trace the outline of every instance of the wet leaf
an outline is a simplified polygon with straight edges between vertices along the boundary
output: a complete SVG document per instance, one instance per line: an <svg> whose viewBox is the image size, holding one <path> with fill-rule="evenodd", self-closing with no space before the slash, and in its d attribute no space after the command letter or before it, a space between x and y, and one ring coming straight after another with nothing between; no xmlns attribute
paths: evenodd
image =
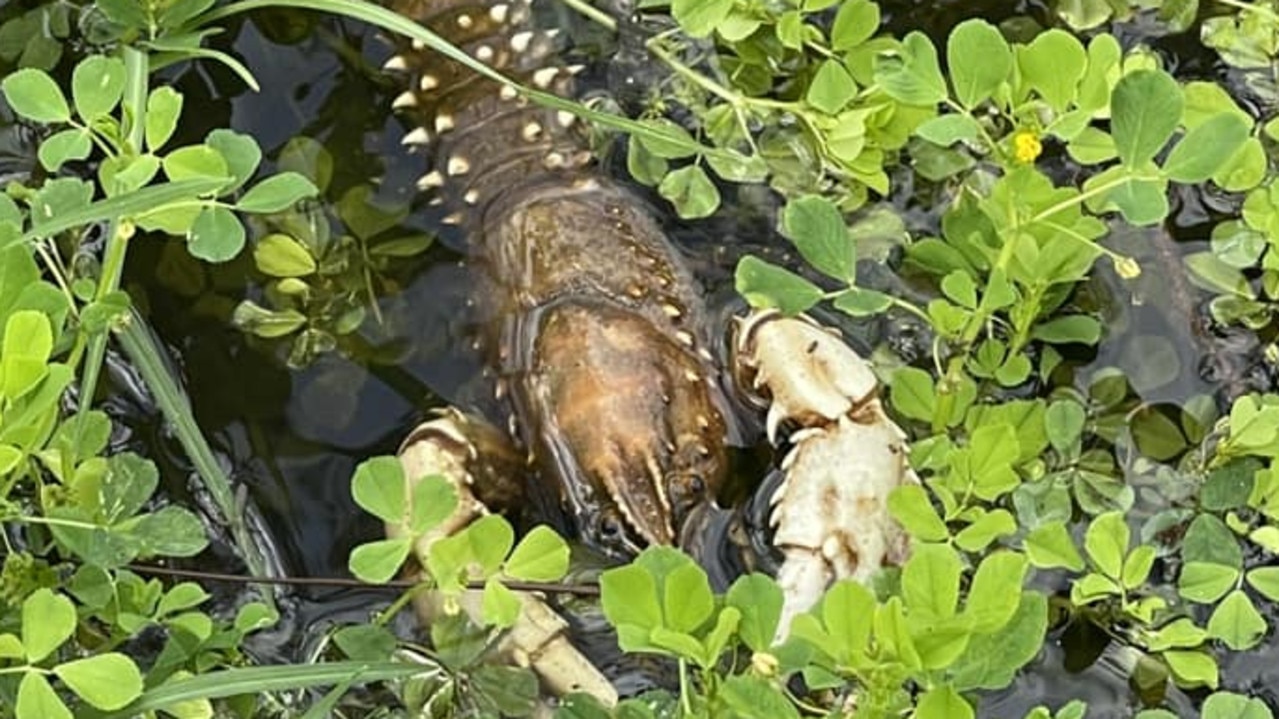
<svg viewBox="0 0 1279 719"><path fill-rule="evenodd" d="M1255 647L1267 630L1267 624L1243 590L1235 589L1225 597L1213 612L1207 625L1208 633L1214 638L1221 640L1226 646L1235 651L1242 651Z"/></svg>
<svg viewBox="0 0 1279 719"><path fill-rule="evenodd" d="M1249 697L1229 692L1217 692L1207 698L1204 702L1201 716L1205 719L1273 719L1273 715L1270 709L1262 699Z"/></svg>
<svg viewBox="0 0 1279 719"><path fill-rule="evenodd" d="M854 240L849 236L842 214L831 201L815 195L806 195L790 200L785 206L782 216L782 233L794 243L804 259L824 274L850 284L855 280L856 268L856 257Z"/></svg>
<svg viewBox="0 0 1279 719"><path fill-rule="evenodd" d="M808 310L824 296L822 290L811 282L787 270L770 264L748 254L739 261L735 275L736 290L755 308L777 308L789 316Z"/></svg>
<svg viewBox="0 0 1279 719"><path fill-rule="evenodd" d="M216 129L209 133L204 144L218 152L226 163L228 171L233 180L229 185L222 189L220 193L229 193L240 187L252 177L261 161L261 152L255 140L250 136L227 129Z"/></svg>
<svg viewBox="0 0 1279 719"><path fill-rule="evenodd" d="M1153 159L1166 143L1181 122L1184 103L1180 87L1167 73L1156 70L1140 70L1125 75L1113 89L1111 103L1111 131L1120 160L1129 167L1138 168Z"/></svg>
<svg viewBox="0 0 1279 719"><path fill-rule="evenodd" d="M857 90L855 83L842 63L832 58L822 62L808 88L806 95L807 102L815 108L829 115L835 115L854 98Z"/></svg>
<svg viewBox="0 0 1279 719"><path fill-rule="evenodd" d="M720 206L720 192L699 165L689 165L670 172L662 180L658 187L659 194L672 203L680 217L686 219L698 219L710 216Z"/></svg>
<svg viewBox="0 0 1279 719"><path fill-rule="evenodd" d="M1211 472L1205 481L1200 494L1200 504L1202 508L1211 511L1226 511L1240 508L1246 505L1254 486L1254 474L1257 468L1252 463L1244 461L1234 461Z"/></svg>
<svg viewBox="0 0 1279 719"><path fill-rule="evenodd" d="M284 172L265 179L247 191L236 204L238 210L250 213L268 213L279 212L288 208L299 200L317 195L318 191L314 184L303 176L293 172Z"/></svg>
<svg viewBox="0 0 1279 719"><path fill-rule="evenodd" d="M952 30L947 43L947 60L955 97L963 107L971 109L990 97L1010 74L1012 70L1012 55L1009 46L998 29L984 20L972 19L960 23Z"/></svg>
<svg viewBox="0 0 1279 719"><path fill-rule="evenodd" d="M407 510L406 501L408 497L404 472L400 462L396 457L383 456L369 459L358 465L351 480L352 496L356 503L363 509L388 524L399 524L405 521Z"/></svg>
<svg viewBox="0 0 1279 719"><path fill-rule="evenodd" d="M70 128L59 132L45 139L40 145L38 155L41 165L51 172L57 172L65 162L85 160L92 152L91 136L88 130L77 128Z"/></svg>
<svg viewBox="0 0 1279 719"><path fill-rule="evenodd" d="M221 178L228 177L228 169L222 155L213 148L202 145L193 145L188 147L181 147L165 156L161 163L166 175L175 182L186 179Z"/></svg>
<svg viewBox="0 0 1279 719"><path fill-rule="evenodd" d="M976 141L981 135L980 126L970 115L952 114L945 114L931 119L920 125L915 131L916 135L932 143L942 146L949 146L961 141Z"/></svg>
<svg viewBox="0 0 1279 719"><path fill-rule="evenodd" d="M1212 230L1211 241L1212 253L1225 264L1238 269L1248 269L1259 261L1267 246L1266 234L1248 227L1245 223L1235 220L1229 220L1217 224Z"/></svg>
<svg viewBox="0 0 1279 719"><path fill-rule="evenodd" d="M81 698L96 708L108 711L119 709L127 705L141 694L143 688L142 675L131 658L116 652L108 652L54 666L53 672Z"/></svg>
<svg viewBox="0 0 1279 719"><path fill-rule="evenodd" d="M1078 94L1078 87L1087 70L1087 54L1085 48L1075 36L1061 29L1052 29L1038 34L1031 43L1020 50L1017 60L1024 82L1037 92L1056 112L1064 112Z"/></svg>
<svg viewBox="0 0 1279 719"><path fill-rule="evenodd" d="M931 544L917 546L913 555L902 569L902 596L912 615L935 619L945 619L955 615L958 598L962 565L955 550L945 545Z"/></svg>
<svg viewBox="0 0 1279 719"><path fill-rule="evenodd" d="M548 526L539 525L527 533L516 546L505 562L504 573L513 578L528 581L557 581L565 575L569 566L569 549L563 538Z"/></svg>
<svg viewBox="0 0 1279 719"><path fill-rule="evenodd" d="M761 678L743 674L730 677L720 688L719 697L735 715L744 719L799 719L800 715L792 702L772 683Z"/></svg>
<svg viewBox="0 0 1279 719"><path fill-rule="evenodd" d="M875 79L885 92L898 101L910 105L931 105L944 101L947 96L947 88L939 67L936 49L926 35L917 31L913 31L904 38L900 49L895 55L878 55L875 64Z"/></svg>
<svg viewBox="0 0 1279 719"><path fill-rule="evenodd" d="M946 526L933 506L928 493L923 487L915 485L906 485L893 490L888 499L888 508L894 519L915 539L926 542L937 542L946 540L949 534Z"/></svg>
<svg viewBox="0 0 1279 719"><path fill-rule="evenodd" d="M114 523L131 518L145 505L157 488L159 480L159 472L154 463L132 452L122 452L107 459L107 472L101 481L99 492L101 517L108 523Z"/></svg>
<svg viewBox="0 0 1279 719"><path fill-rule="evenodd" d="M10 73L0 84L6 100L15 113L30 121L48 124L69 122L71 118L70 109L57 84L48 74L42 70L27 68Z"/></svg>
<svg viewBox="0 0 1279 719"><path fill-rule="evenodd" d="M944 685L927 691L919 698L915 711L912 716L918 719L972 719L975 715L973 708L961 695L948 685Z"/></svg>
<svg viewBox="0 0 1279 719"><path fill-rule="evenodd" d="M1242 551L1234 534L1221 519L1209 514L1200 514L1191 523L1183 539L1182 552L1185 562L1210 562L1237 569L1243 567L1243 558Z"/></svg>
<svg viewBox="0 0 1279 719"><path fill-rule="evenodd" d="M1095 318L1087 315L1061 315L1036 325L1032 331L1032 338L1055 344L1079 343L1091 345L1098 343L1102 333L1101 323Z"/></svg>
<svg viewBox="0 0 1279 719"><path fill-rule="evenodd" d="M830 29L830 38L832 49L838 51L851 49L869 40L880 28L880 12L877 4L868 0L844 0L841 4Z"/></svg>
<svg viewBox="0 0 1279 719"><path fill-rule="evenodd" d="M53 332L49 320L43 313L33 310L20 310L8 316L4 330L3 354L0 358L0 389L8 400L16 400L34 389L48 374L47 363L53 347Z"/></svg>
<svg viewBox="0 0 1279 719"><path fill-rule="evenodd" d="M345 626L333 634L333 639L339 649L350 659L366 661L389 661L397 645L397 637L384 627L370 624Z"/></svg>
<svg viewBox="0 0 1279 719"><path fill-rule="evenodd" d="M238 217L231 211L223 207L208 207L200 212L192 224L188 237L188 249L192 255L207 262L218 263L232 260L245 245L245 230Z"/></svg>
<svg viewBox="0 0 1279 719"><path fill-rule="evenodd" d="M134 519L131 527L121 527L132 531L137 541L140 555L148 556L190 557L198 554L208 546L208 540L204 533L204 526L196 515L185 507L167 506L157 511L141 515Z"/></svg>
<svg viewBox="0 0 1279 719"><path fill-rule="evenodd" d="M154 153L168 141L176 128L183 104L183 96L171 87L162 86L153 89L148 98L145 120L145 140L147 148Z"/></svg>
<svg viewBox="0 0 1279 719"><path fill-rule="evenodd" d="M409 555L412 543L406 538L389 540L380 540L359 545L351 552L348 563L348 568L354 576L365 582L376 584L384 583L394 577Z"/></svg>
<svg viewBox="0 0 1279 719"><path fill-rule="evenodd" d="M265 274L275 277L304 277L316 271L317 265L309 250L299 242L284 234L275 233L266 236L259 240L252 251L256 267Z"/></svg>
<svg viewBox="0 0 1279 719"><path fill-rule="evenodd" d="M306 315L296 310L270 311L249 300L243 300L233 311L232 322L237 328L264 338L276 338L288 335L303 327L308 321Z"/></svg>
<svg viewBox="0 0 1279 719"><path fill-rule="evenodd" d="M73 719L73 715L65 705L43 675L36 672L26 672L23 676L18 688L15 709L17 719Z"/></svg>
<svg viewBox="0 0 1279 719"><path fill-rule="evenodd" d="M77 617L74 605L68 598L47 588L40 588L33 592L22 602L22 642L28 663L40 663L73 635L77 624Z"/></svg>
<svg viewBox="0 0 1279 719"><path fill-rule="evenodd" d="M1130 535L1124 516L1121 512L1109 512L1095 518L1089 526L1085 535L1085 548L1094 565L1104 574L1111 578L1117 578L1121 575L1124 556L1128 550Z"/></svg>
<svg viewBox="0 0 1279 719"><path fill-rule="evenodd" d="M671 0L671 14L689 36L694 37L705 37L715 30L727 17L734 4L734 0Z"/></svg>
<svg viewBox="0 0 1279 719"><path fill-rule="evenodd" d="M714 609L714 599L706 572L695 564L690 562L669 573L665 580L663 590L664 595L663 600L664 626L677 632L692 633L709 619Z"/></svg>
<svg viewBox="0 0 1279 719"><path fill-rule="evenodd" d="M726 606L736 608L741 614L738 630L743 642L753 651L762 652L770 649L779 622L783 604L783 594L775 580L763 574L754 573L737 578L724 596Z"/></svg>
<svg viewBox="0 0 1279 719"><path fill-rule="evenodd" d="M1159 461L1165 461L1176 457L1186 449L1186 442L1179 426L1159 411L1146 406L1133 414L1131 421L1131 432L1136 446L1144 455Z"/></svg>
<svg viewBox="0 0 1279 719"><path fill-rule="evenodd" d="M72 95L77 112L84 121L89 122L112 111L121 98L124 86L125 70L123 61L118 58L98 55L88 57L77 64L73 72L72 83Z"/></svg>
<svg viewBox="0 0 1279 719"><path fill-rule="evenodd" d="M1194 284L1214 292L1232 294L1247 299L1255 299L1256 295L1243 273L1225 262L1212 252L1198 252L1186 255L1183 259L1189 272L1189 277Z"/></svg>
<svg viewBox="0 0 1279 719"><path fill-rule="evenodd" d="M1077 572L1084 570L1084 562L1077 549L1075 543L1063 521L1055 520L1044 523L1029 533L1024 541L1024 548L1028 558L1035 567L1047 569L1061 567Z"/></svg>
<svg viewBox="0 0 1279 719"><path fill-rule="evenodd" d="M507 587L496 577L490 577L485 583L482 598L482 614L484 623L503 629L513 626L520 616L521 602L514 592Z"/></svg>
<svg viewBox="0 0 1279 719"><path fill-rule="evenodd" d="M1188 132L1173 148L1163 165L1163 171L1172 181L1184 183L1199 183L1207 181L1240 149L1249 136L1250 126L1232 112L1225 112L1212 117Z"/></svg>
<svg viewBox="0 0 1279 719"><path fill-rule="evenodd" d="M857 654L865 651L870 640L872 626L865 619L875 612L876 599L865 586L851 580L843 580L832 586L823 598L821 606L821 617L829 633L831 642L828 648L834 652L833 656L839 661L847 663Z"/></svg>

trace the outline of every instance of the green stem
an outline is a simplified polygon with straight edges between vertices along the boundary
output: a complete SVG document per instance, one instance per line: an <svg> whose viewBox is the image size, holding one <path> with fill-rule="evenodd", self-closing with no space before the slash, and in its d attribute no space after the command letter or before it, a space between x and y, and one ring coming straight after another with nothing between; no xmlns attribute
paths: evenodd
<svg viewBox="0 0 1279 719"><path fill-rule="evenodd" d="M24 674L33 672L47 676L53 674L52 670L30 665L12 667L0 668L0 676L11 674Z"/></svg>
<svg viewBox="0 0 1279 719"><path fill-rule="evenodd" d="M618 27L616 20L605 13L589 4L586 0L562 0L562 3L575 11L608 30L615 32Z"/></svg>
<svg viewBox="0 0 1279 719"><path fill-rule="evenodd" d="M122 109L128 123L128 138L133 150L139 150L144 136L144 121L149 79L148 55L137 49L125 45L121 50L125 67L125 77ZM76 438L78 442L84 425L84 418L93 402L109 336L105 333L90 336L82 331L78 335L70 356L70 365L74 367L78 363L87 343L88 355L83 368L76 422ZM100 300L118 288L127 249L128 240L133 231L132 224L125 224L117 217L109 221L107 241L95 298Z"/></svg>
<svg viewBox="0 0 1279 719"><path fill-rule="evenodd" d="M1160 175L1123 175L1110 181L1097 185L1041 211L1022 225L1035 224L1069 208L1080 205L1093 198L1104 194L1115 188L1132 181L1147 181L1160 179Z"/></svg>
<svg viewBox="0 0 1279 719"><path fill-rule="evenodd" d="M384 626L396 616L415 596L421 592L431 588L430 582L422 582L400 594L386 609L379 613L374 622L376 626Z"/></svg>
<svg viewBox="0 0 1279 719"><path fill-rule="evenodd" d="M171 423L180 442L197 471L230 532L251 575L265 577L268 573L266 563L244 521L243 509L235 497L231 482L218 462L197 423L186 397L165 365L160 351L149 332L143 319L135 311L117 337L121 346L154 396L156 403L167 420ZM271 603L271 594L265 585L260 585L265 602Z"/></svg>
<svg viewBox="0 0 1279 719"><path fill-rule="evenodd" d="M1000 146L989 133L984 125L965 108L952 99L947 98L945 104L956 113L968 116L972 120L979 131L984 143L989 147L991 152L998 158L1000 163L1006 165L1008 164L1008 159Z"/></svg>

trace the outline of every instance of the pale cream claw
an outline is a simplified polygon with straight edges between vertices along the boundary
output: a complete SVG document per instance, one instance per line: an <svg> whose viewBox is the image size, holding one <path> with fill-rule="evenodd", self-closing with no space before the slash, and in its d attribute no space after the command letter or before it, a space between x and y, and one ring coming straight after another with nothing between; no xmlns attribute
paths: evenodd
<svg viewBox="0 0 1279 719"><path fill-rule="evenodd" d="M498 435L497 431L454 410L446 410L439 418L423 423L412 431L401 447L399 457L406 476L410 495L416 482L427 476L442 475L452 484L459 498L457 509L438 527L420 538L413 551L422 565L433 543L460 530L476 519L490 512L474 492L476 472L489 472L491 458L479 449ZM618 698L614 685L568 640L568 624L534 593L516 592L522 604L519 618L496 648L509 661L534 669L549 691L557 695L578 692L588 693L608 706L616 704ZM420 592L415 599L415 608L422 622L428 624L443 612L458 608L478 623L482 615L481 591L468 591L448 603L436 592ZM394 537L396 529L388 525L387 534Z"/></svg>
<svg viewBox="0 0 1279 719"><path fill-rule="evenodd" d="M806 317L788 318L775 311L755 311L739 325L736 353L738 379L770 403L767 422L770 440L784 421L800 426L788 437L791 449L780 465L786 477L771 499L770 523L775 529L773 541L784 557L777 579L785 595L778 639L786 637L792 617L810 608L833 582L846 578L864 582L885 564L901 564L909 551L909 538L888 513L887 499L894 488L919 481L907 462L906 434L886 415L877 396L879 385L869 364L843 342L839 335Z"/></svg>

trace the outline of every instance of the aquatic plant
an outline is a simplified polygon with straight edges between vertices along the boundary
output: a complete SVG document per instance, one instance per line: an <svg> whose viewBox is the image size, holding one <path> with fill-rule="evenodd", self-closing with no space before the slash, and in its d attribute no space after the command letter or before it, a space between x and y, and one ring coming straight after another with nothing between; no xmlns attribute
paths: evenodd
<svg viewBox="0 0 1279 719"><path fill-rule="evenodd" d="M1257 88L1273 82L1279 20L1273 2L1214 2L1209 18L1195 2L1057 2L1054 9L1069 28L1026 31L973 18L955 26L943 43L916 30L893 38L871 0L676 0L642 5L674 21L645 45L670 72L635 120L517 86L527 96L628 136L626 168L689 219L715 214L728 183L768 183L785 201L777 227L804 262L786 267L749 255L736 267L736 287L749 303L795 313L826 305L853 318L882 317L921 328L927 347L900 357L881 347L890 411L913 431L911 460L926 484L897 490L890 508L917 541L912 559L879 587L840 582L776 644L780 591L766 575L743 575L720 595L688 556L658 547L600 577L601 604L625 651L665 656L679 665L679 688L606 707L569 696L558 717L651 716L973 716L982 691L1007 686L1057 623L1087 623L1134 652L1132 680L1151 707L1174 686L1218 688L1220 657L1260 645L1279 594L1279 489L1279 396L1256 393L1155 408L1120 373L1082 370L1077 356L1103 339L1106 323L1085 289L1102 270L1131 282L1142 273L1137 251L1106 240L1118 228L1164 224L1178 186L1213 186L1234 202L1205 249L1183 258L1192 281L1213 293L1213 319L1272 338L1279 274L1271 245L1279 240L1279 197L1269 159L1277 127L1214 81L1178 79L1149 48L1123 46L1105 24L1152 16L1171 33L1192 29ZM0 520L6 527L0 606L0 716L55 717L76 714L211 716L214 699L252 715L256 693L335 686L311 711L327 712L353 684L398 679L406 704L436 710L526 716L538 700L531 672L494 662L488 650L520 611L512 584L560 581L569 567L565 542L542 528L518 540L504 518L486 518L430 550L425 580L370 623L336 631L332 644L348 659L303 666L244 667L243 638L275 621L270 592L230 613L211 609L206 586L142 577L135 559L194 556L208 546L210 527L161 491L155 463L112 443L112 421L94 402L110 337L135 362L198 468L227 532L253 577L266 575L240 505L119 278L129 243L165 234L202 262L226 262L249 247L257 270L270 277L268 307L245 299L235 321L262 339L289 338L288 361L300 367L375 317L375 296L391 260L424 251L430 238L398 228L403 209L371 208L357 192L337 200L335 213L350 232L335 241L304 201L327 189L318 149L295 142L293 169L260 178L257 141L224 127L194 145L170 146L184 115L182 93L156 82L153 70L172 63L219 62L252 86L252 70L204 41L234 14L276 6L338 13L407 35L442 53L459 51L404 18L363 3L322 0L248 0L215 7L213 0L100 0L90 4L37 3L0 12L0 61L15 67L0 84L7 108L41 133L37 171L0 194ZM447 483L425 481L410 495L396 461L371 458L351 480L356 503L403 534L354 548L351 572L373 584L393 577L450 500ZM391 662L401 642L385 625L418 591L455 595L475 581L483 591L481 627L456 617L434 623L422 665ZM873 206L902 171L943 190L937 236L910 236L899 220L889 252L867 241ZM1263 702L1219 690L1201 704L1205 718L1272 716ZM891 255L910 287L880 282L858 268ZM1079 702L1031 711L1030 717L1082 717L1087 708ZM1070 589L1049 597L1034 577L1063 576ZM102 237L100 264L80 248ZM158 652L138 646L161 630ZM1172 715L1153 707L1141 719Z"/></svg>

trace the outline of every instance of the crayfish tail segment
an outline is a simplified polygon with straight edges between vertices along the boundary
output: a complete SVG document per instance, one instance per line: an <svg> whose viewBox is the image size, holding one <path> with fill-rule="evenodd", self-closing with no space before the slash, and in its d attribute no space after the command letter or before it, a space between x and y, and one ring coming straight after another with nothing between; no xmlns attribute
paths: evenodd
<svg viewBox="0 0 1279 719"><path fill-rule="evenodd" d="M804 317L790 319L775 311L756 311L740 323L737 343L736 375L768 405L768 434L773 442L782 424L798 426L786 439L791 448L780 464L786 478L770 497L773 543L784 558L777 577L785 597L778 639L785 638L792 617L810 608L831 583L843 579L865 581L886 564L900 564L908 553L909 539L888 513L888 496L897 486L919 482L907 461L906 434L886 415L878 398L878 383L869 364L843 342L839 335Z"/></svg>
<svg viewBox="0 0 1279 719"><path fill-rule="evenodd" d="M481 488L500 480L516 482L519 475L512 470L521 466L516 451L496 428L451 409L415 428L404 441L398 455L406 477L408 494L425 477L439 475L451 483L460 501L452 514L439 526L421 537L414 546L414 555L423 567L432 544L465 528L471 522L491 511L478 496L489 496L492 491L481 493ZM550 692L560 696L572 692L587 692L610 707L617 702L617 692L610 682L567 638L568 624L537 595L527 592L516 592L521 604L520 617L495 649L506 660L534 669ZM436 592L419 592L413 601L420 620L427 624L446 611L461 609L475 622L482 623L482 592L474 589L447 602ZM392 537L397 530L388 524L387 533ZM498 496L509 496L509 489L498 492ZM511 471L500 478L497 473Z"/></svg>

